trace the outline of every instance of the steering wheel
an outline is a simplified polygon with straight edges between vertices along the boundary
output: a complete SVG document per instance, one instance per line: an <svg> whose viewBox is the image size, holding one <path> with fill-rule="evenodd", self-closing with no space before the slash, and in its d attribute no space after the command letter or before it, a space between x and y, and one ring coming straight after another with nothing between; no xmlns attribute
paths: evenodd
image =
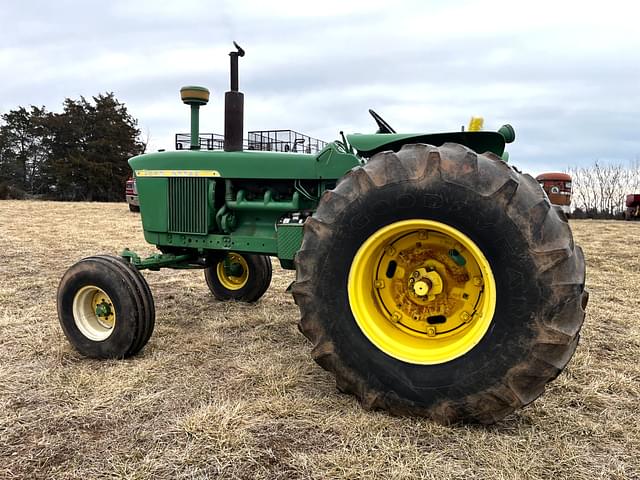
<svg viewBox="0 0 640 480"><path fill-rule="evenodd" d="M373 110L369 108L369 112L376 122L379 128L377 133L396 133L394 129L379 115Z"/></svg>

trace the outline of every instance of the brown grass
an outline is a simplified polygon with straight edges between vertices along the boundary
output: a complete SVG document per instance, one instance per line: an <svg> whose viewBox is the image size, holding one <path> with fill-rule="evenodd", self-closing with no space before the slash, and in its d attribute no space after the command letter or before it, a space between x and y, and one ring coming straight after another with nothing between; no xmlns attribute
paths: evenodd
<svg viewBox="0 0 640 480"><path fill-rule="evenodd" d="M155 333L139 357L125 361L94 361L81 357L69 346L58 325L55 302L56 287L64 269L80 258L97 253L117 253L124 245L148 254L154 250L143 241L138 215L129 213L125 204L83 204L0 201L0 419L0 478L186 478L428 478L547 479L640 478L640 303L640 223L573 221L576 239L585 249L591 298L582 341L571 364L538 401L490 428L463 426L443 427L418 418L395 418L384 413L363 411L352 397L337 393L333 379L310 359L308 342L297 332L298 310L285 290L294 273L276 269L272 286L261 301L252 306L216 302L208 292L201 271L168 271L144 273L154 293L158 313Z"/></svg>

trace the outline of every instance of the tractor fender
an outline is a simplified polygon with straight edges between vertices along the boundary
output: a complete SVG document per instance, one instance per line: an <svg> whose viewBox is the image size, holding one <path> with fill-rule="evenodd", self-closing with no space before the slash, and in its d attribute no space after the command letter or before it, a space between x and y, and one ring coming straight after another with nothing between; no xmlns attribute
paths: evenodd
<svg viewBox="0 0 640 480"><path fill-rule="evenodd" d="M464 131L432 134L413 133L405 134L355 134L347 135L347 139L350 145L357 150L360 155L368 157L383 151L390 150L397 152L406 144L428 144L438 147L446 143L455 143L463 145L473 150L477 153L491 152L499 156L505 154L505 137L502 133L485 131Z"/></svg>

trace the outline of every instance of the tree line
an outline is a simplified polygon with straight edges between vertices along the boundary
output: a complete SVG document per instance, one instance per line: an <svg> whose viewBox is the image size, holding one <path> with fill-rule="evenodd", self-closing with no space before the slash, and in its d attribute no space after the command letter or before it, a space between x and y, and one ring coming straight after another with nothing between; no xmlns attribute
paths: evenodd
<svg viewBox="0 0 640 480"><path fill-rule="evenodd" d="M91 101L81 97L77 100L66 98L61 113L50 112L44 107L19 107L0 116L0 198L18 198L33 197L59 200L86 201L119 201L123 199L125 181L131 173L127 159L144 152L146 145L141 141L136 119L129 114L125 105L117 100L112 92L92 97Z"/></svg>
<svg viewBox="0 0 640 480"><path fill-rule="evenodd" d="M574 216L586 218L613 218L620 217L625 208L625 199L627 194L640 193L640 158L626 164L606 164L596 161L590 166L584 167L571 167L566 172L572 176L572 203L574 207Z"/></svg>

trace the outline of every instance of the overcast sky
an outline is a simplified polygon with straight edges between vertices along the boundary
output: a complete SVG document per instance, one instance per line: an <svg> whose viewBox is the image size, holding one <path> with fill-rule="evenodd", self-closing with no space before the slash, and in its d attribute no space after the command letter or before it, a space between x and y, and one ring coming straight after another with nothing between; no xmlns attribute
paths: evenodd
<svg viewBox="0 0 640 480"><path fill-rule="evenodd" d="M228 87L229 52L235 39L248 53L240 61L240 88L245 94L245 130L289 128L325 140L334 140L340 131L368 133L376 129L366 110L373 107L399 132L457 131L473 115L483 115L488 130L509 122L516 128L517 142L509 146L512 163L533 174L601 160L624 163L640 158L640 9L634 1L476 1L372 1L202 1L100 0L70 1L0 0L0 114L18 106L44 105L51 111L61 111L63 100L112 91L138 121L144 136L150 137L150 149L173 148L173 133L188 131L189 111L179 100L179 87L190 84L207 86L212 92L211 103L202 109L201 131L223 133L223 96Z"/></svg>

